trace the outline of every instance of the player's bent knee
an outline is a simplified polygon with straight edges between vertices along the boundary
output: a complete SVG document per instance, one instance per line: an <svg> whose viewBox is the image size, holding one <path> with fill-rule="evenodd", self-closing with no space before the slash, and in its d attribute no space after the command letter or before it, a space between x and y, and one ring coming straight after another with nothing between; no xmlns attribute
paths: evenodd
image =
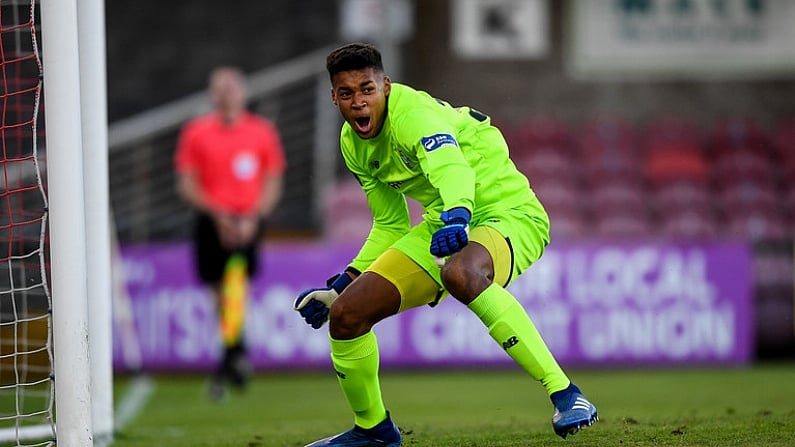
<svg viewBox="0 0 795 447"><path fill-rule="evenodd" d="M454 255L443 267L441 271L441 277L443 285L448 292L454 297L463 303L467 304L476 298L490 283L487 275L463 262L456 262Z"/></svg>
<svg viewBox="0 0 795 447"><path fill-rule="evenodd" d="M331 337L338 340L352 339L368 332L374 323L371 323L360 311L343 300L337 300L330 306L329 319L329 328Z"/></svg>
<svg viewBox="0 0 795 447"><path fill-rule="evenodd" d="M442 267L440 276L444 287L454 296L456 296L456 292L464 288L466 277L465 269L461 268L460 263L456 263L451 260Z"/></svg>

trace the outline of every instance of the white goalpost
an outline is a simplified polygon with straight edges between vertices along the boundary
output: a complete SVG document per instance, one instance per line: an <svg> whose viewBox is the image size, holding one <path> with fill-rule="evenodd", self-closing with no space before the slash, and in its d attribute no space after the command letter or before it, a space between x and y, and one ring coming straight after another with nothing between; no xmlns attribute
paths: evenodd
<svg viewBox="0 0 795 447"><path fill-rule="evenodd" d="M56 342L54 356L56 384L55 393L57 441L59 445L72 446L103 444L111 441L113 433L111 306L112 289L111 284L110 228L107 172L108 168L104 27L104 6L102 0L81 0L75 1L51 0L42 2L42 25L44 64L47 140L64 138L63 165L53 163L49 168L53 291L53 336ZM59 239L56 227L79 229L82 216L84 244L72 240L57 248ZM85 263L64 264L81 252ZM58 273L68 277L60 287L56 280ZM57 80L58 90L51 88L50 72ZM55 214L62 199L65 216ZM86 349L85 340L89 342L87 359L82 357ZM50 147L48 153L51 162L55 151ZM53 111L53 102L57 102L57 110ZM65 376L69 383L62 384Z"/></svg>
<svg viewBox="0 0 795 447"><path fill-rule="evenodd" d="M45 122L47 145L47 167L49 203L53 330L54 348L55 403L57 410L56 428L57 444L63 446L93 446L91 419L91 391L88 330L87 262L80 89L80 82L76 0L44 0L41 5L42 38L45 91Z"/></svg>
<svg viewBox="0 0 795 447"><path fill-rule="evenodd" d="M12 442L17 446L82 446L105 445L113 439L112 298L108 185L104 7L102 0L2 0L3 56L0 62L3 77L2 168L0 172L0 245L0 285L0 444ZM46 145L40 145L39 112L43 113ZM16 39L14 51L8 50L11 38Z"/></svg>
<svg viewBox="0 0 795 447"><path fill-rule="evenodd" d="M92 423L95 445L112 441L114 426L112 348L112 308L113 284L111 248L111 233L108 170L108 140L105 45L104 0L78 0L78 35L83 154L87 264L88 295L90 356L90 376L92 387Z"/></svg>

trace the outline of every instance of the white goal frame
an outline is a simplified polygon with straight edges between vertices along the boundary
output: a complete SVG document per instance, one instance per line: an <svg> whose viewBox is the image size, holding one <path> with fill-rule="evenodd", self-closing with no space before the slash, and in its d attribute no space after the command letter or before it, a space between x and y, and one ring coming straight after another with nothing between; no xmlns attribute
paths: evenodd
<svg viewBox="0 0 795 447"><path fill-rule="evenodd" d="M104 443L112 439L113 430L111 312L111 270L107 160L107 135L104 6L101 0L41 0L46 140L51 262L56 416L55 421L57 445L65 447L81 447Z"/></svg>

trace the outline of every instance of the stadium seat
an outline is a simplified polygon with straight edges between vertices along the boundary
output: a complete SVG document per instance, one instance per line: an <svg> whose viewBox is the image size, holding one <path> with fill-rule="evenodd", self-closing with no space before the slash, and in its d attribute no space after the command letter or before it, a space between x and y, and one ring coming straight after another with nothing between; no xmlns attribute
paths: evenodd
<svg viewBox="0 0 795 447"><path fill-rule="evenodd" d="M640 212L628 212L632 210L627 210L627 212L615 213L606 213L594 216L593 221L592 235L603 238L614 239L637 239L648 238L653 235L653 228L647 214Z"/></svg>
<svg viewBox="0 0 795 447"><path fill-rule="evenodd" d="M791 232L787 227L783 216L779 212L767 213L755 211L750 212L744 211L738 211L727 216L727 222L725 235L729 237L750 239L754 241L770 239L781 239L789 236Z"/></svg>
<svg viewBox="0 0 795 447"><path fill-rule="evenodd" d="M788 118L779 122L773 135L773 145L778 163L779 167L779 178L781 178L786 186L795 186L795 117Z"/></svg>
<svg viewBox="0 0 795 447"><path fill-rule="evenodd" d="M782 198L782 205L786 216L789 222L788 226L790 229L790 235L795 237L795 182L784 191Z"/></svg>
<svg viewBox="0 0 795 447"><path fill-rule="evenodd" d="M795 116L793 116L779 121L772 133L773 146L781 158L785 158L791 154L795 155L795 128Z"/></svg>
<svg viewBox="0 0 795 447"><path fill-rule="evenodd" d="M553 241L577 239L585 236L588 231L584 218L580 210L573 208L547 208L550 220L550 236Z"/></svg>
<svg viewBox="0 0 795 447"><path fill-rule="evenodd" d="M634 212L648 212L649 208L649 203L648 198L642 184L612 180L603 183L599 183L588 188L588 198L587 202L590 212L595 215L602 214L622 213L626 210L631 210Z"/></svg>
<svg viewBox="0 0 795 447"><path fill-rule="evenodd" d="M633 148L637 143L638 133L631 124L621 119L613 118L598 117L585 123L580 129L579 134L579 142L581 146L586 146L596 148L610 146L625 149L635 150Z"/></svg>
<svg viewBox="0 0 795 447"><path fill-rule="evenodd" d="M343 218L328 222L326 237L335 242L351 243L356 242L363 242L369 233L372 225L372 220L370 217L361 215L352 215Z"/></svg>
<svg viewBox="0 0 795 447"><path fill-rule="evenodd" d="M512 133L518 141L519 147L512 148L512 157L521 156L522 153L535 151L539 149L552 148L567 153L567 155L575 155L576 149L568 128L564 123L551 117L545 117L538 116L525 119L517 123Z"/></svg>
<svg viewBox="0 0 795 447"><path fill-rule="evenodd" d="M610 119L596 119L584 125L580 132L579 144L586 183L594 186L607 178L615 177L630 178L640 180L642 173L642 165L638 148L638 143L636 134L631 126L623 121Z"/></svg>
<svg viewBox="0 0 795 447"><path fill-rule="evenodd" d="M325 204L325 221L328 228L326 230L327 236L336 241L363 241L369 232L372 224L372 215L367 202L365 194L356 180L346 178L335 183L329 192ZM423 212L421 204L411 199L407 199L408 206L412 224L416 224L421 221Z"/></svg>
<svg viewBox="0 0 795 447"><path fill-rule="evenodd" d="M662 117L650 123L641 131L640 144L644 151L664 151L670 148L684 148L700 150L702 137L700 132L696 126L692 123L683 119L672 117Z"/></svg>
<svg viewBox="0 0 795 447"><path fill-rule="evenodd" d="M735 212L760 212L766 214L772 214L778 212L782 207L778 192L772 185L763 183L757 183L753 181L747 181L731 184L716 192L716 196L724 213L729 214Z"/></svg>
<svg viewBox="0 0 795 447"><path fill-rule="evenodd" d="M327 192L326 200L325 202L330 209L335 206L349 206L354 207L367 205L365 195L360 185L356 179L352 177L344 177L346 178L337 180Z"/></svg>
<svg viewBox="0 0 795 447"><path fill-rule="evenodd" d="M324 220L326 227L326 235L334 241L343 241L362 240L368 234L372 221L372 216L364 193L359 184L354 178L347 178L339 180L326 193L324 204Z"/></svg>
<svg viewBox="0 0 795 447"><path fill-rule="evenodd" d="M746 148L739 148L735 150L724 152L715 158L711 164L712 176L714 182L718 188L723 188L738 183L746 183L769 184L777 177L773 161L770 157L763 153L750 150Z"/></svg>
<svg viewBox="0 0 795 447"><path fill-rule="evenodd" d="M659 215L668 212L711 209L715 206L712 191L709 186L704 184L685 181L674 181L659 186L649 194L654 211Z"/></svg>
<svg viewBox="0 0 795 447"><path fill-rule="evenodd" d="M526 151L513 157L514 163L520 171L524 173L533 181L543 178L573 177L578 176L579 163L566 150L552 146L543 146L530 151Z"/></svg>
<svg viewBox="0 0 795 447"><path fill-rule="evenodd" d="M708 133L706 145L709 154L711 158L716 159L736 150L740 149L753 152L769 158L773 151L772 144L764 131L756 121L750 118L735 117L722 120L714 124Z"/></svg>
<svg viewBox="0 0 795 447"><path fill-rule="evenodd" d="M668 182L684 180L699 183L707 183L709 179L707 160L701 146L699 133L691 123L679 119L666 118L653 123L646 128L642 140L644 171L645 178L653 188Z"/></svg>
<svg viewBox="0 0 795 447"><path fill-rule="evenodd" d="M677 208L668 210L658 214L657 224L657 234L665 238L680 239L708 239L717 237L719 234L717 225L715 212L708 207L702 208L693 207L691 208Z"/></svg>
<svg viewBox="0 0 795 447"><path fill-rule="evenodd" d="M783 160L777 169L778 171L778 177L781 181L784 187L790 187L795 186L795 153L793 153L790 158Z"/></svg>
<svg viewBox="0 0 795 447"><path fill-rule="evenodd" d="M646 154L644 173L646 179L653 188L669 182L686 181L697 183L707 183L709 179L708 166L703 154L689 147L671 147L663 151L651 151Z"/></svg>
<svg viewBox="0 0 795 447"><path fill-rule="evenodd" d="M547 181L540 183L533 182L533 188L537 196L547 210L562 210L566 212L573 210L580 211L582 198L579 188L575 184L569 181L549 179Z"/></svg>

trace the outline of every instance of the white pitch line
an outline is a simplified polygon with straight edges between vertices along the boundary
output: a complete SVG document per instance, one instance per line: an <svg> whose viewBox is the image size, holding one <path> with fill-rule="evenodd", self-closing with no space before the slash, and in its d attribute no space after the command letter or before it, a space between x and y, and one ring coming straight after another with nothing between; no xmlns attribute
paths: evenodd
<svg viewBox="0 0 795 447"><path fill-rule="evenodd" d="M135 418L144 406L155 389L155 382L147 376L143 375L131 380L125 393L122 397L115 412L114 430L117 432L121 431L131 421Z"/></svg>

